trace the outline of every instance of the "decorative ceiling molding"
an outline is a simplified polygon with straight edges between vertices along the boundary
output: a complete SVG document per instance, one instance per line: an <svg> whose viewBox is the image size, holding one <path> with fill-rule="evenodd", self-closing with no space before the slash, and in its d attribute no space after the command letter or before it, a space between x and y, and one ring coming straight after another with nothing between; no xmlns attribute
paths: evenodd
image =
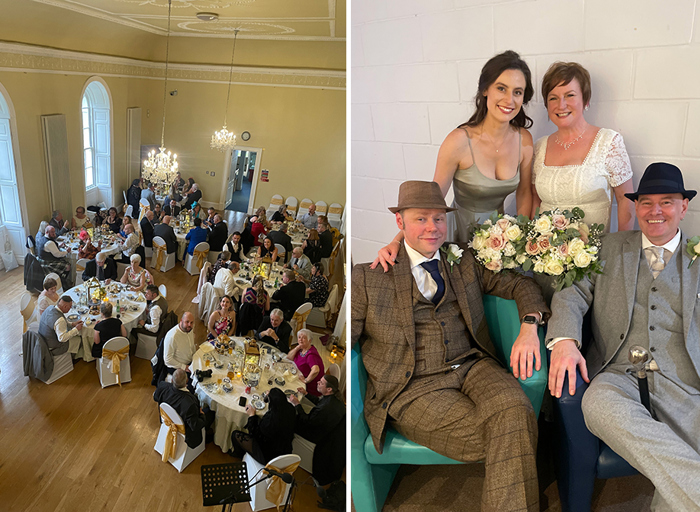
<svg viewBox="0 0 700 512"><path fill-rule="evenodd" d="M0 67L4 70L93 75L116 76L155 79L164 78L165 64L120 57L114 57L11 43L0 42ZM346 90L346 71L282 68L262 68L239 66L233 66L233 83L237 84ZM169 64L168 80L219 83L228 83L230 65Z"/></svg>
<svg viewBox="0 0 700 512"><path fill-rule="evenodd" d="M191 16L181 16L173 15L172 20L182 20L178 27L189 32L172 32L170 36L179 37L232 37L233 27L226 29L213 28L219 23L235 23L241 25L240 39L263 40L290 40L294 41L345 42L346 38L336 38L336 0L328 0L328 17L281 17L277 16L248 18L221 17L217 22L203 22L195 19ZM35 2L71 11L161 36L166 35L166 30L153 24L150 20L162 20L164 16L137 13L117 14L73 0L31 0ZM175 0L172 5L173 9L190 7L199 10L224 9L232 6L250 4L258 0ZM291 27L287 26L296 22L313 22L329 23L328 36L304 35L299 33ZM150 5L167 8L167 0L113 0L118 2L137 6ZM245 30L246 25L253 26L267 25L276 29L272 32L262 34L260 29ZM191 28L192 23L209 27L209 30L203 28L195 29Z"/></svg>

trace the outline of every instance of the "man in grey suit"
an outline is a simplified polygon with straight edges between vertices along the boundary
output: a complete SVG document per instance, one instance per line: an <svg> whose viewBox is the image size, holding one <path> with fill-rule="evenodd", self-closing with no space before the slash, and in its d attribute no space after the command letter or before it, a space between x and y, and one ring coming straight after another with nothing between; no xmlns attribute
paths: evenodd
<svg viewBox="0 0 700 512"><path fill-rule="evenodd" d="M511 355L515 374L520 366L523 380L540 367L537 325L542 314L549 315L539 287L529 278L513 273L492 273L476 262L472 253L466 250L451 263L441 250L447 234L446 212L454 210L447 207L438 184L434 182L407 181L399 188L399 206L390 209L405 238L395 263L387 272L364 264L356 265L352 272L352 341L361 343L363 360L368 376L364 413L377 451L382 452L388 424L407 438L446 456L462 461L485 460L485 478L482 496L482 510L515 511L539 511L539 495L535 462L537 427L532 406L516 380L494 359L495 349L489 336L483 306L483 294L493 294L516 301L523 323ZM454 503L454 510L465 510L465 503Z"/></svg>
<svg viewBox="0 0 700 512"><path fill-rule="evenodd" d="M549 383L552 395L561 396L564 377L569 375L569 393L574 395L577 366L585 382L592 381L583 398L582 407L586 424L591 431L654 483L656 489L652 510L699 510L700 496L697 480L700 473L700 330L700 310L696 306L700 293L700 267L688 253L679 226L696 191L685 190L681 171L670 163L655 163L646 168L637 192L624 195L635 202L635 211L641 231L629 231L605 235L599 258L604 267L603 272L554 294L551 306L553 313L548 330L548 347L552 350ZM631 345L640 345L648 351L660 368L648 377L651 413L641 404L638 380L629 371L628 351ZM580 352L582 318L592 308L592 339L588 345L585 359Z"/></svg>

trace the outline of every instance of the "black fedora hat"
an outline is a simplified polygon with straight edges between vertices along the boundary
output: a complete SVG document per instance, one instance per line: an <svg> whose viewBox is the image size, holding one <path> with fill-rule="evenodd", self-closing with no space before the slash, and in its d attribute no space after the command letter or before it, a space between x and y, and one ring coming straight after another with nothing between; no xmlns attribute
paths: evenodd
<svg viewBox="0 0 700 512"><path fill-rule="evenodd" d="M625 196L631 200L636 201L640 195L655 194L680 193L685 198L691 200L698 192L694 190L686 190L684 187L683 177L679 168L672 164L657 162L649 165L646 169L639 183L638 190L633 193L626 193Z"/></svg>

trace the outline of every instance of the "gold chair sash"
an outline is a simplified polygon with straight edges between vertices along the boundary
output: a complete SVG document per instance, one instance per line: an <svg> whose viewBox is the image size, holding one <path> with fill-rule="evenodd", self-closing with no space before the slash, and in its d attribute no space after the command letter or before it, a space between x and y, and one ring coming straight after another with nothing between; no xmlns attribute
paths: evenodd
<svg viewBox="0 0 700 512"><path fill-rule="evenodd" d="M310 309L308 312L302 313L294 312L291 322L294 322L294 336L296 339L296 333L302 328L308 317L311 311Z"/></svg>
<svg viewBox="0 0 700 512"><path fill-rule="evenodd" d="M84 266L80 264L76 264L76 273L83 273L81 272L85 271L85 266Z"/></svg>
<svg viewBox="0 0 700 512"><path fill-rule="evenodd" d="M129 344L121 349L114 351L107 349L103 349L102 353L102 357L106 359L111 359L112 364L111 367L111 373L115 374L117 378L117 382L121 388L120 373L120 362L128 357L129 351Z"/></svg>
<svg viewBox="0 0 700 512"><path fill-rule="evenodd" d="M27 323L27 319L31 318L32 315L36 306L36 302L32 299L29 303L21 312L23 319L23 333L27 332L28 328Z"/></svg>
<svg viewBox="0 0 700 512"><path fill-rule="evenodd" d="M167 413L160 408L160 414L163 422L169 430L166 436L162 457L162 462L167 462L171 457L171 456L177 452L177 433L185 435L185 426L175 424L167 414Z"/></svg>
<svg viewBox="0 0 700 512"><path fill-rule="evenodd" d="M158 245L155 243L151 246L156 253L156 269L161 270L163 263L164 258L167 258L167 245Z"/></svg>
<svg viewBox="0 0 700 512"><path fill-rule="evenodd" d="M209 251L209 249L204 250L200 250L194 249L193 254L193 258L197 257L196 265L201 272L201 270L203 265L206 258L207 258Z"/></svg>
<svg viewBox="0 0 700 512"><path fill-rule="evenodd" d="M266 499L275 504L278 510L284 499L286 489L286 485L278 476L273 476L271 479L266 492ZM278 468L270 464L266 466L269 469L281 473L293 474L300 464L300 460L284 468Z"/></svg>
<svg viewBox="0 0 700 512"><path fill-rule="evenodd" d="M339 215L342 214L342 208L336 207L330 207L328 211L329 214L335 214Z"/></svg>
<svg viewBox="0 0 700 512"><path fill-rule="evenodd" d="M283 204L283 200L280 198L272 198L271 200L271 204L273 205L280 206Z"/></svg>
<svg viewBox="0 0 700 512"><path fill-rule="evenodd" d="M304 208L308 209L313 203L309 202L303 202L300 204L300 208Z"/></svg>

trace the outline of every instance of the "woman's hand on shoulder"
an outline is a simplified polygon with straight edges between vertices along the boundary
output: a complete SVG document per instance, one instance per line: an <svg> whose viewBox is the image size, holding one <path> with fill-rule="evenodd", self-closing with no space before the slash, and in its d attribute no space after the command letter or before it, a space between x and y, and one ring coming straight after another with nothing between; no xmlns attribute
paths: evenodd
<svg viewBox="0 0 700 512"><path fill-rule="evenodd" d="M380 249L377 257L369 267L373 269L376 268L380 263L385 272L387 272L389 268L389 265L393 266L395 264L395 260L400 248L400 242L394 240L386 246Z"/></svg>

